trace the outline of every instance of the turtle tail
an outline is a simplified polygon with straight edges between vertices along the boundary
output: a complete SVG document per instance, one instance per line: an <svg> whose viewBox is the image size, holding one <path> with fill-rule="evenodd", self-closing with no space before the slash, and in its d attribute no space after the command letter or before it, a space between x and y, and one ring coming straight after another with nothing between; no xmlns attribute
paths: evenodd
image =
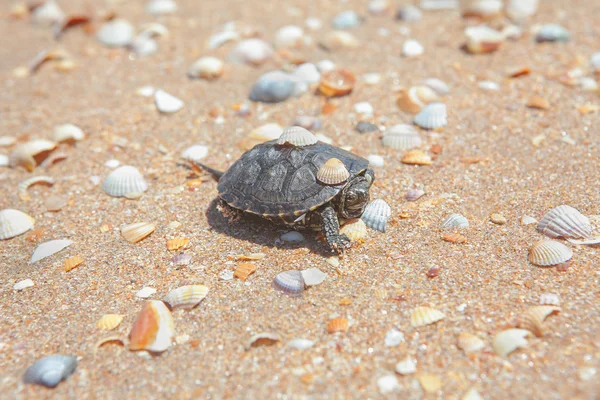
<svg viewBox="0 0 600 400"><path fill-rule="evenodd" d="M206 171L212 175L215 179L216 181L220 181L219 180L224 173L225 172L219 171L217 170L207 166L197 161L192 161L196 166Z"/></svg>

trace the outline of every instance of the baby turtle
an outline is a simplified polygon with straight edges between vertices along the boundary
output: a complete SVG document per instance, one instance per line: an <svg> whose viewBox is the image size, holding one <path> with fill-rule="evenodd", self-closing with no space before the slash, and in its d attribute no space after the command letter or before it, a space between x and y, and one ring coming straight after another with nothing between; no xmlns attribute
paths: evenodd
<svg viewBox="0 0 600 400"><path fill-rule="evenodd" d="M293 226L310 228L322 232L330 249L339 252L350 246L350 239L345 235L339 233L340 219L360 218L369 200L369 190L374 180L374 173L369 167L368 160L336 147L318 141L315 136L304 128L292 127L284 130L280 138L259 144L244 154L224 174L196 162L199 166L217 176L219 197L228 205L241 211L261 216L268 220Z"/></svg>

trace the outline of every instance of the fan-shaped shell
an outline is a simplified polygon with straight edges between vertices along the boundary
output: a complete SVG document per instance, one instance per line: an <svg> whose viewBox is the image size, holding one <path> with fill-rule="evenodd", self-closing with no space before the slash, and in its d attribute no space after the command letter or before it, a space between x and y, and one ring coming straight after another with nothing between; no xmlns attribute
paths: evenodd
<svg viewBox="0 0 600 400"><path fill-rule="evenodd" d="M560 307L549 305L532 306L527 310L520 324L520 328L526 329L533 333L536 337L542 337L544 334L543 324L545 319L549 316L557 313L561 311Z"/></svg>
<svg viewBox="0 0 600 400"><path fill-rule="evenodd" d="M389 205L382 199L376 199L370 203L366 206L361 218L365 225L370 228L376 230L380 232L385 232L386 228L387 220L391 214L391 209Z"/></svg>
<svg viewBox="0 0 600 400"><path fill-rule="evenodd" d="M347 221L340 229L340 234L345 235L353 242L358 242L363 241L367 234L366 225L362 219L352 219Z"/></svg>
<svg viewBox="0 0 600 400"><path fill-rule="evenodd" d="M430 103L425 106L415 117L413 122L420 127L426 129L437 129L446 125L447 125L447 116L446 105L442 103Z"/></svg>
<svg viewBox="0 0 600 400"><path fill-rule="evenodd" d="M551 266L563 263L571 259L573 255L573 253L571 249L565 245L559 242L550 240L541 240L533 245L530 249L528 257L529 262L538 266Z"/></svg>
<svg viewBox="0 0 600 400"><path fill-rule="evenodd" d="M336 158L331 158L325 162L318 171L316 176L319 181L328 185L338 185L346 182L350 175L343 162Z"/></svg>
<svg viewBox="0 0 600 400"><path fill-rule="evenodd" d="M560 238L558 237L577 239L582 239L591 236L592 228L589 219L574 208L567 205L561 205L550 210L537 225L537 230L541 233L551 238Z"/></svg>
<svg viewBox="0 0 600 400"><path fill-rule="evenodd" d="M494 338L492 342L492 346L496 354L502 357L505 357L513 351L519 348L527 346L528 342L525 338L531 334L528 330L523 329L519 329L513 328L501 332L497 334Z"/></svg>
<svg viewBox="0 0 600 400"><path fill-rule="evenodd" d="M255 272L257 268L255 263L246 262L244 263L240 263L237 267L233 274L233 276L243 281L245 281L249 276Z"/></svg>
<svg viewBox="0 0 600 400"><path fill-rule="evenodd" d="M209 288L203 285L187 285L172 290L168 293L164 300L170 307L172 309L180 308L191 309L197 306L208 294Z"/></svg>
<svg viewBox="0 0 600 400"><path fill-rule="evenodd" d="M283 130L283 131L277 142L279 145L283 145L287 144L300 147L315 144L318 140L315 135L306 129L298 126L293 126Z"/></svg>
<svg viewBox="0 0 600 400"><path fill-rule="evenodd" d="M143 193L148 189L148 185L139 170L132 166L126 165L115 169L107 176L102 185L103 190L109 195L115 197L122 197L132 193Z"/></svg>
<svg viewBox="0 0 600 400"><path fill-rule="evenodd" d="M441 320L445 318L445 314L438 310L428 307L418 307L413 309L411 313L411 326L415 327L419 327L432 324Z"/></svg>
<svg viewBox="0 0 600 400"><path fill-rule="evenodd" d="M99 329L109 331L114 329L118 327L122 321L124 317L123 315L115 314L105 314L97 321L96 326Z"/></svg>
<svg viewBox="0 0 600 400"><path fill-rule="evenodd" d="M77 359L74 357L57 354L49 356L45 357L37 361L26 370L23 380L26 383L40 384L44 386L53 388L73 373L77 365Z"/></svg>
<svg viewBox="0 0 600 400"><path fill-rule="evenodd" d="M349 322L347 318L341 317L337 318L335 318L329 321L327 325L327 333L345 332L347 331L349 326Z"/></svg>
<svg viewBox="0 0 600 400"><path fill-rule="evenodd" d="M174 323L171 313L165 304L162 301L153 300L145 302L133 325L129 335L130 340L129 347L130 350L145 350L155 352L162 352L168 349L173 341L174 333Z"/></svg>
<svg viewBox="0 0 600 400"><path fill-rule="evenodd" d="M35 219L24 213L18 210L12 209L5 209L0 212L0 240L9 239L20 235L31 229L34 225Z"/></svg>
<svg viewBox="0 0 600 400"><path fill-rule="evenodd" d="M279 273L274 279L273 282L273 287L278 290L290 295L295 296L299 296L305 289L305 282L303 276L301 272L297 270L290 270Z"/></svg>
<svg viewBox="0 0 600 400"><path fill-rule="evenodd" d="M153 223L144 222L135 223L126 225L121 228L121 234L128 242L132 243L136 243L140 241L155 231L156 225Z"/></svg>
<svg viewBox="0 0 600 400"><path fill-rule="evenodd" d="M383 145L398 150L408 150L421 146L422 141L417 130L413 126L405 124L398 124L389 128L385 133L382 139Z"/></svg>
<svg viewBox="0 0 600 400"><path fill-rule="evenodd" d="M442 222L441 226L443 229L452 228L460 228L460 229L469 227L469 223L467 219L462 215L457 213L453 213L455 214L452 214L448 217Z"/></svg>

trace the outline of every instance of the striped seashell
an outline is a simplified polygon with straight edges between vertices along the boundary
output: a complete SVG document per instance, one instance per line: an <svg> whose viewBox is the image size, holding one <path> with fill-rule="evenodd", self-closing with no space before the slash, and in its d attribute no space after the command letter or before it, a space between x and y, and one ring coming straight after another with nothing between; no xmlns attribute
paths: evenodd
<svg viewBox="0 0 600 400"><path fill-rule="evenodd" d="M30 260L32 264L40 260L59 252L74 243L70 240L52 240L43 243L38 246L35 250Z"/></svg>
<svg viewBox="0 0 600 400"><path fill-rule="evenodd" d="M173 342L174 334L174 323L171 313L167 307L162 301L155 300L151 300L145 302L133 325L129 335L130 342L129 349L133 351L141 350L145 350L153 352L162 352L168 349Z"/></svg>
<svg viewBox="0 0 600 400"><path fill-rule="evenodd" d="M139 170L132 166L126 165L115 169L108 175L102 184L102 189L109 195L115 197L123 197L131 193L143 193L148 189L148 185Z"/></svg>
<svg viewBox="0 0 600 400"><path fill-rule="evenodd" d="M236 269L233 274L233 276L243 281L245 281L249 276L255 272L257 268L255 264L247 262L248 263L240 263Z"/></svg>
<svg viewBox="0 0 600 400"><path fill-rule="evenodd" d="M447 114L446 105L442 103L430 103L425 106L414 118L413 122L418 126L425 129L437 129L447 125Z"/></svg>
<svg viewBox="0 0 600 400"><path fill-rule="evenodd" d="M457 346L461 349L466 353L474 352L482 350L485 346L485 342L477 336L467 332L463 332L459 334L457 342Z"/></svg>
<svg viewBox="0 0 600 400"><path fill-rule="evenodd" d="M389 205L382 199L376 199L367 205L361 217L361 219L367 227L384 233L386 230L387 221L391 214L391 209Z"/></svg>
<svg viewBox="0 0 600 400"><path fill-rule="evenodd" d="M573 255L573 253L571 249L565 245L559 242L550 240L541 240L534 244L530 249L528 257L529 262L537 266L552 266L563 263L571 259Z"/></svg>
<svg viewBox="0 0 600 400"><path fill-rule="evenodd" d="M546 318L552 314L556 314L561 311L560 307L549 305L532 306L527 310L519 326L521 328L526 329L533 333L536 337L542 337L544 334L543 324Z"/></svg>
<svg viewBox="0 0 600 400"><path fill-rule="evenodd" d="M489 53L498 50L503 43L505 38L502 33L484 25L474 26L465 29L465 35L467 39L466 46L467 51L473 54Z"/></svg>
<svg viewBox="0 0 600 400"><path fill-rule="evenodd" d="M0 212L0 240L6 240L20 235L28 231L34 227L35 219L24 213L18 210L12 209L5 209Z"/></svg>
<svg viewBox="0 0 600 400"><path fill-rule="evenodd" d="M353 242L358 242L363 241L367 234L367 229L366 225L362 219L351 219L346 222L341 228L339 232L341 235L345 235Z"/></svg>
<svg viewBox="0 0 600 400"><path fill-rule="evenodd" d="M197 306L208 294L209 288L203 285L187 285L172 290L169 292L163 301L172 309L182 308L185 309L191 309Z"/></svg>
<svg viewBox="0 0 600 400"><path fill-rule="evenodd" d="M118 327L124 318L124 316L119 314L105 314L97 321L96 326L98 329L108 331L112 330Z"/></svg>
<svg viewBox="0 0 600 400"><path fill-rule="evenodd" d="M277 142L279 145L283 145L287 144L295 146L302 147L314 144L318 142L316 136L306 129L298 126L293 126L283 130L283 131Z"/></svg>
<svg viewBox="0 0 600 400"><path fill-rule="evenodd" d="M82 264L85 260L80 256L79 255L71 257L64 261L64 268L63 268L65 272L68 272Z"/></svg>
<svg viewBox="0 0 600 400"><path fill-rule="evenodd" d="M385 133L382 139L383 145L398 150L408 150L419 147L421 145L422 141L417 130L413 126L406 124L398 124L389 128Z"/></svg>
<svg viewBox="0 0 600 400"><path fill-rule="evenodd" d="M537 226L537 230L541 233L551 238L561 238L583 239L591 236L592 228L589 219L574 208L567 205L561 205L549 211L541 220Z"/></svg>
<svg viewBox="0 0 600 400"><path fill-rule="evenodd" d="M350 175L343 162L336 158L329 158L320 168L317 173L317 179L321 182L328 185L338 185L346 182Z"/></svg>
<svg viewBox="0 0 600 400"><path fill-rule="evenodd" d="M527 346L528 342L525 338L531 334L528 330L513 328L501 332L496 335L492 341L492 347L495 353L501 357L505 357L516 349Z"/></svg>
<svg viewBox="0 0 600 400"><path fill-rule="evenodd" d="M445 229L452 228L457 228L461 229L469 227L469 223L467 219L462 215L457 213L453 213L455 214L452 214L443 221L441 225L441 228Z"/></svg>
<svg viewBox="0 0 600 400"><path fill-rule="evenodd" d="M76 368L77 364L77 359L74 357L58 354L54 354L43 358L37 361L27 369L22 380L26 383L30 383L37 384L52 388L57 386L62 381L72 374Z"/></svg>
<svg viewBox="0 0 600 400"><path fill-rule="evenodd" d="M82 140L86 137L85 136L81 128L75 125L71 124L62 124L64 125L59 125L54 128L52 136L52 140L56 142L74 142Z"/></svg>
<svg viewBox="0 0 600 400"><path fill-rule="evenodd" d="M56 149L57 145L55 142L43 139L35 139L24 143L17 145L9 157L9 163L10 167L14 168L18 166L21 166L25 168L30 172L45 159L47 158L52 151Z"/></svg>
<svg viewBox="0 0 600 400"><path fill-rule="evenodd" d="M126 225L121 228L121 234L125 240L131 243L136 243L140 241L152 233L156 228L156 224L152 223L144 222L139 222Z"/></svg>
<svg viewBox="0 0 600 400"><path fill-rule="evenodd" d="M272 332L263 332L252 336L247 342L245 346L245 350L249 350L253 347L263 346L268 345L272 345L280 341L279 334Z"/></svg>
<svg viewBox="0 0 600 400"><path fill-rule="evenodd" d="M326 328L328 333L330 334L340 332L345 332L347 331L349 326L349 322L347 318L339 317L340 318L335 318L329 321Z"/></svg>
<svg viewBox="0 0 600 400"><path fill-rule="evenodd" d="M410 150L402 156L401 161L402 163L410 165L431 165L433 162L431 158L428 154L423 152L419 150Z"/></svg>
<svg viewBox="0 0 600 400"><path fill-rule="evenodd" d="M415 327L419 327L429 325L437 322L445 318L445 314L438 310L428 307L418 307L413 309L411 313L411 326Z"/></svg>
<svg viewBox="0 0 600 400"><path fill-rule="evenodd" d="M425 193L423 190L419 189L414 189L414 188L408 190L405 195L405 199L408 201L416 201L424 195Z"/></svg>
<svg viewBox="0 0 600 400"><path fill-rule="evenodd" d="M38 176L34 177L30 177L20 182L17 186L19 198L24 201L31 200L31 196L27 193L28 188L33 185L38 184L42 184L52 186L55 182L53 178L49 176Z"/></svg>
<svg viewBox="0 0 600 400"><path fill-rule="evenodd" d="M567 238L567 241L575 245L589 245L596 244L600 243L600 235L595 235L597 236L591 236L587 238L583 239L575 239Z"/></svg>
<svg viewBox="0 0 600 400"><path fill-rule="evenodd" d="M305 282L303 276L301 272L297 270L290 270L279 273L274 279L272 284L274 288L282 292L292 296L300 296L305 289Z"/></svg>
<svg viewBox="0 0 600 400"><path fill-rule="evenodd" d="M189 242L189 238L183 238L177 237L179 238L175 238L168 240L167 241L166 246L169 251L176 250L186 246Z"/></svg>

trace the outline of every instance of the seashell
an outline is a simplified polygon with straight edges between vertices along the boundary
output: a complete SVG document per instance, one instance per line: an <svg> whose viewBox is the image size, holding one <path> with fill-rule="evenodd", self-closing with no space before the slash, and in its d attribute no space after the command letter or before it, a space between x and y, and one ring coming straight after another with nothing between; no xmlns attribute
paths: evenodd
<svg viewBox="0 0 600 400"><path fill-rule="evenodd" d="M527 101L526 106L530 108L538 109L543 110L547 110L551 108L550 104L546 98L540 96L536 96L538 95L530 97Z"/></svg>
<svg viewBox="0 0 600 400"><path fill-rule="evenodd" d="M133 39L135 30L132 24L127 21L127 20L119 18L115 18L109 21L108 21L102 25L96 34L96 39L106 46L111 47L118 47L127 46Z"/></svg>
<svg viewBox="0 0 600 400"><path fill-rule="evenodd" d="M371 154L367 157L367 161L368 160L370 165L374 167L380 168L384 166L384 160L382 156Z"/></svg>
<svg viewBox="0 0 600 400"><path fill-rule="evenodd" d="M188 254L184 253L177 255L173 257L172 262L175 265L181 266L184 265L188 265L190 264L192 260L192 256Z"/></svg>
<svg viewBox="0 0 600 400"><path fill-rule="evenodd" d="M277 142L279 145L283 145L287 144L295 146L302 147L314 144L318 142L316 136L306 129L298 126L293 126L283 130L283 131Z"/></svg>
<svg viewBox="0 0 600 400"><path fill-rule="evenodd" d="M314 286L321 284L327 277L327 273L322 272L319 268L310 268L305 270L301 271L302 276L304 281L304 283L307 287Z"/></svg>
<svg viewBox="0 0 600 400"><path fill-rule="evenodd" d="M281 28L276 31L274 41L275 47L280 48L290 48L299 47L304 44L304 33L303 29L295 25L289 25Z"/></svg>
<svg viewBox="0 0 600 400"><path fill-rule="evenodd" d="M448 85L443 81L437 78L429 78L424 81L425 86L430 88L435 91L438 95L443 96L447 95L450 93L450 89Z"/></svg>
<svg viewBox="0 0 600 400"><path fill-rule="evenodd" d="M439 391L442 385L440 378L435 375L431 374L423 374L418 376L418 379L421 386L426 393L433 393Z"/></svg>
<svg viewBox="0 0 600 400"><path fill-rule="evenodd" d="M416 40L412 39L408 39L410 40L405 41L402 46L402 55L406 57L415 57L423 54L424 53L424 49L423 45Z"/></svg>
<svg viewBox="0 0 600 400"><path fill-rule="evenodd" d="M374 110L372 105L368 102L359 102L354 105L354 111L358 114L362 114L362 116L372 116Z"/></svg>
<svg viewBox="0 0 600 400"><path fill-rule="evenodd" d="M467 242L467 238L462 235L457 233L447 233L441 238L446 242L462 244Z"/></svg>
<svg viewBox="0 0 600 400"><path fill-rule="evenodd" d="M401 161L402 163L410 165L431 165L433 162L430 156L422 151L416 150L410 150L402 156Z"/></svg>
<svg viewBox="0 0 600 400"><path fill-rule="evenodd" d="M208 147L202 145L193 145L187 148L182 152L181 156L185 159L193 161L198 161L204 158L208 153Z"/></svg>
<svg viewBox="0 0 600 400"><path fill-rule="evenodd" d="M572 258L573 254L572 250L570 248L559 242L550 240L541 240L536 243L530 248L528 258L529 262L537 266L551 266L564 263Z"/></svg>
<svg viewBox="0 0 600 400"><path fill-rule="evenodd" d="M108 175L102 184L102 189L109 195L115 197L122 197L130 193L140 193L144 192L148 189L148 185L141 174L138 169L132 166L125 165L115 169Z"/></svg>
<svg viewBox="0 0 600 400"><path fill-rule="evenodd" d="M59 125L54 128L52 136L52 140L56 142L74 142L82 140L86 137L83 132L78 126L71 124L62 124L64 125Z"/></svg>
<svg viewBox="0 0 600 400"><path fill-rule="evenodd" d="M505 9L506 15L512 20L516 22L522 22L535 14L538 8L539 0L508 0Z"/></svg>
<svg viewBox="0 0 600 400"><path fill-rule="evenodd" d="M233 274L233 276L243 281L245 281L249 276L255 272L257 268L255 264L253 263L240 263L237 267Z"/></svg>
<svg viewBox="0 0 600 400"><path fill-rule="evenodd" d="M268 123L257 128L251 131L249 135L250 139L259 143L271 140L278 139L283 132L283 128L279 124L275 123Z"/></svg>
<svg viewBox="0 0 600 400"><path fill-rule="evenodd" d="M139 56L147 56L155 53L158 49L158 45L156 41L148 34L140 33L132 39L128 46L130 50Z"/></svg>
<svg viewBox="0 0 600 400"><path fill-rule="evenodd" d="M409 375L415 373L417 370L417 360L410 356L407 356L406 358L399 362L395 365L395 372L396 372L401 375Z"/></svg>
<svg viewBox="0 0 600 400"><path fill-rule="evenodd" d="M142 25L139 35L143 35L150 38L161 37L166 37L169 35L169 31L167 27L159 23L154 22L148 23Z"/></svg>
<svg viewBox="0 0 600 400"><path fill-rule="evenodd" d="M350 175L343 162L336 158L330 158L320 167L317 173L317 179L321 182L327 185L338 185L346 182Z"/></svg>
<svg viewBox="0 0 600 400"><path fill-rule="evenodd" d="M65 19L65 14L57 3L53 0L48 0L43 2L36 7L31 11L31 15L32 21L39 25L45 26L49 26L60 23Z"/></svg>
<svg viewBox="0 0 600 400"><path fill-rule="evenodd" d="M305 289L305 282L303 276L301 272L296 270L290 270L279 273L274 279L272 284L275 289L290 295L293 296L300 296Z"/></svg>
<svg viewBox="0 0 600 400"><path fill-rule="evenodd" d="M57 386L60 382L68 377L73 373L77 366L77 358L59 354L55 354L43 358L37 361L27 369L22 380L26 383L30 383L37 384L52 388Z"/></svg>
<svg viewBox="0 0 600 400"><path fill-rule="evenodd" d="M488 53L493 52L499 49L503 43L505 38L503 34L495 30L484 25L468 27L465 30L465 34L467 39L466 46L467 51L473 54Z"/></svg>
<svg viewBox="0 0 600 400"><path fill-rule="evenodd" d="M182 308L185 309L191 309L197 306L208 294L209 288L203 285L187 285L171 290L167 295L163 301L172 309Z"/></svg>
<svg viewBox="0 0 600 400"><path fill-rule="evenodd" d="M308 84L317 83L321 80L321 74L318 69L316 65L311 63L303 63L294 70L292 74L297 80ZM315 118L313 118L313 122L315 120L319 121ZM311 118L309 117L303 117L306 118Z"/></svg>
<svg viewBox="0 0 600 400"><path fill-rule="evenodd" d="M528 225L536 223L538 223L538 222L535 218L526 215L521 218L521 225Z"/></svg>
<svg viewBox="0 0 600 400"><path fill-rule="evenodd" d="M158 291L154 288L150 287L143 287L142 289L138 290L135 294L136 297L144 299L148 298L156 293Z"/></svg>
<svg viewBox="0 0 600 400"><path fill-rule="evenodd" d="M461 399L462 400L484 400L482 396L479 394L475 388L471 388L468 392L465 393Z"/></svg>
<svg viewBox="0 0 600 400"><path fill-rule="evenodd" d="M402 387L398 381L397 377L394 375L385 375L377 380L377 384L379 392L383 395L399 391Z"/></svg>
<svg viewBox="0 0 600 400"><path fill-rule="evenodd" d="M167 307L162 301L155 300L151 300L145 302L133 325L129 334L130 343L128 348L133 351L141 350L145 350L153 352L162 352L168 349L172 343L174 336L174 323L171 313Z"/></svg>
<svg viewBox="0 0 600 400"><path fill-rule="evenodd" d="M176 238L168 240L167 241L167 249L170 251L179 249L186 246L189 242L189 238Z"/></svg>
<svg viewBox="0 0 600 400"><path fill-rule="evenodd" d="M418 126L425 129L437 129L446 125L447 125L447 116L446 105L442 103L430 103L425 106L414 118L413 122Z"/></svg>
<svg viewBox="0 0 600 400"><path fill-rule="evenodd" d="M353 91L356 80L355 76L350 71L343 69L336 69L322 73L319 85L319 92L327 97L337 97L346 95Z"/></svg>
<svg viewBox="0 0 600 400"><path fill-rule="evenodd" d="M64 261L64 272L68 272L82 264L84 260L81 256L77 255L70 258Z"/></svg>
<svg viewBox="0 0 600 400"><path fill-rule="evenodd" d="M57 145L55 142L43 139L36 139L17 145L9 157L9 163L12 168L19 166L23 166L30 172L45 159L46 159L51 152L56 149Z"/></svg>
<svg viewBox="0 0 600 400"><path fill-rule="evenodd" d="M346 222L341 228L339 232L341 235L345 235L353 242L362 242L367 235L367 229L366 225L362 219L351 219Z"/></svg>
<svg viewBox="0 0 600 400"><path fill-rule="evenodd" d="M421 20L422 16L422 13L420 9L413 5L409 4L399 8L396 13L395 19L405 22L415 22Z"/></svg>
<svg viewBox="0 0 600 400"><path fill-rule="evenodd" d="M224 65L223 61L215 57L205 56L207 57L202 57L195 61L189 68L187 72L188 77L193 78L200 78L208 80L216 79L222 75L224 71Z"/></svg>
<svg viewBox="0 0 600 400"><path fill-rule="evenodd" d="M289 231L291 232L287 232L280 235L280 239L284 242L295 243L303 242L305 239L303 235L299 232L295 231Z"/></svg>
<svg viewBox="0 0 600 400"><path fill-rule="evenodd" d="M221 280L228 281L233 280L234 276L234 271L227 270L223 270L223 271L219 273L219 277Z"/></svg>
<svg viewBox="0 0 600 400"><path fill-rule="evenodd" d="M503 5L503 0L462 0L461 3L461 12L463 17L475 17L485 19L491 18L499 15L502 13Z"/></svg>
<svg viewBox="0 0 600 400"><path fill-rule="evenodd" d="M477 336L467 332L463 332L459 334L457 342L457 346L461 349L466 353L476 352L482 350L485 346L485 342Z"/></svg>
<svg viewBox="0 0 600 400"><path fill-rule="evenodd" d="M147 85L139 88L136 90L136 94L137 94L144 97L151 97L153 96L155 92L155 88L151 86Z"/></svg>
<svg viewBox="0 0 600 400"><path fill-rule="evenodd" d="M161 15L174 13L177 9L177 3L173 0L152 0L147 3L145 7L145 11L149 14L154 15Z"/></svg>
<svg viewBox="0 0 600 400"><path fill-rule="evenodd" d="M423 190L419 189L412 188L407 191L404 197L408 201L416 201L424 195L425 193Z"/></svg>
<svg viewBox="0 0 600 400"><path fill-rule="evenodd" d="M353 35L349 32L337 30L327 33L319 43L321 47L328 51L336 51L344 49L348 49L357 48L360 43L358 39ZM323 72L324 72L322 68L318 68Z"/></svg>
<svg viewBox="0 0 600 400"><path fill-rule="evenodd" d="M124 239L131 243L136 243L147 237L149 235L156 229L156 224L152 223L144 222L139 222L122 226L120 230L122 235Z"/></svg>
<svg viewBox="0 0 600 400"><path fill-rule="evenodd" d="M279 71L271 71L259 77L257 81L250 90L249 97L250 100L258 102L273 103L284 101L296 93L296 89L298 85L296 78L289 74Z"/></svg>
<svg viewBox="0 0 600 400"><path fill-rule="evenodd" d="M478 82L478 87L483 90L492 91L497 91L499 90L499 86L497 83L490 81L482 81Z"/></svg>
<svg viewBox="0 0 600 400"><path fill-rule="evenodd" d="M537 31L535 35L536 42L564 42L569 41L571 36L569 31L565 28L557 24L543 24Z"/></svg>
<svg viewBox="0 0 600 400"><path fill-rule="evenodd" d="M545 319L552 314L556 314L561 311L560 307L549 305L532 306L526 311L525 315L522 320L519 327L527 330L531 332L538 337L542 337L544 334L543 324Z"/></svg>
<svg viewBox="0 0 600 400"><path fill-rule="evenodd" d="M13 145L17 142L17 138L9 136L0 136L0 147L8 147Z"/></svg>
<svg viewBox="0 0 600 400"><path fill-rule="evenodd" d="M470 227L469 226L469 222L463 215L456 213L449 215L442 223L441 226L442 229L454 228L458 228L461 229Z"/></svg>
<svg viewBox="0 0 600 400"><path fill-rule="evenodd" d="M63 196L59 195L58 196L52 195L46 198L44 202L44 206L45 206L47 211L53 212L57 212L61 210L63 207L67 205L67 198Z"/></svg>
<svg viewBox="0 0 600 400"><path fill-rule="evenodd" d="M5 209L0 212L0 240L6 240L20 235L28 231L34 227L35 219L24 213L18 210L12 209Z"/></svg>
<svg viewBox="0 0 600 400"><path fill-rule="evenodd" d="M154 94L155 103L158 110L162 113L174 113L180 110L184 106L184 102L172 95L161 90L157 90Z"/></svg>
<svg viewBox="0 0 600 400"><path fill-rule="evenodd" d="M396 102L399 108L403 111L410 113L418 113L427 104L438 100L438 95L433 89L427 86L415 86L401 90Z"/></svg>
<svg viewBox="0 0 600 400"><path fill-rule="evenodd" d="M558 295L550 293L544 293L540 295L540 301L539 301L541 305L547 305L560 306L560 300L558 296Z"/></svg>
<svg viewBox="0 0 600 400"><path fill-rule="evenodd" d="M329 60L320 60L316 65L320 73L328 72L333 70L336 68L336 64L333 61Z"/></svg>
<svg viewBox="0 0 600 400"><path fill-rule="evenodd" d="M567 241L575 245L589 245L596 244L600 243L600 236L590 236L590 237L583 239L580 240L576 239L567 238Z"/></svg>
<svg viewBox="0 0 600 400"><path fill-rule="evenodd" d="M560 205L546 213L537 226L537 230L541 233L551 238L561 238L584 239L590 237L592 233L592 227L588 218L574 208L567 205Z"/></svg>
<svg viewBox="0 0 600 400"><path fill-rule="evenodd" d="M114 314L105 314L97 321L96 326L98 329L108 331L112 330L118 327L124 318L124 315Z"/></svg>
<svg viewBox="0 0 600 400"><path fill-rule="evenodd" d="M413 309L411 313L411 326L415 327L419 327L429 325L437 322L445 318L445 314L438 310L428 307L418 307Z"/></svg>
<svg viewBox="0 0 600 400"><path fill-rule="evenodd" d="M268 43L260 39L252 38L241 41L233 48L228 57L229 61L235 64L246 64L258 66L269 60L273 55L273 49Z"/></svg>
<svg viewBox="0 0 600 400"><path fill-rule="evenodd" d="M264 253L249 253L251 254L239 255L235 259L248 261L253 260L259 260L265 258L266 254Z"/></svg>
<svg viewBox="0 0 600 400"><path fill-rule="evenodd" d="M215 49L220 47L226 43L232 41L240 39L240 33L233 31L223 31L212 35L207 41L207 47L210 49Z"/></svg>
<svg viewBox="0 0 600 400"><path fill-rule="evenodd" d="M298 338L297 339L293 339L288 342L287 341L286 347L290 347L299 350L305 350L309 349L313 347L315 343L316 342L311 340Z"/></svg>
<svg viewBox="0 0 600 400"><path fill-rule="evenodd" d="M347 331L349 326L349 322L347 318L339 317L333 319L329 321L326 328L328 333L330 334L340 332L345 332Z"/></svg>
<svg viewBox="0 0 600 400"><path fill-rule="evenodd" d="M596 72L600 72L600 51L593 53L590 58L590 62L592 69L596 71Z"/></svg>
<svg viewBox="0 0 600 400"><path fill-rule="evenodd" d="M245 350L249 350L253 347L268 345L272 345L280 341L280 339L278 334L270 332L264 332L252 336L247 342L245 346Z"/></svg>
<svg viewBox="0 0 600 400"><path fill-rule="evenodd" d="M389 205L382 199L376 199L367 205L360 219L365 223L365 225L370 228L376 230L380 232L385 233L386 229L387 220L391 215L391 209Z"/></svg>
<svg viewBox="0 0 600 400"><path fill-rule="evenodd" d="M20 291L26 288L34 286L34 282L30 279L24 279L14 284L13 289L19 291Z"/></svg>
<svg viewBox="0 0 600 400"><path fill-rule="evenodd" d="M42 259L50 256L54 254L59 252L73 243L73 241L69 240L50 240L52 241L45 242L39 245L35 250L30 260L31 265L32 264Z"/></svg>
<svg viewBox="0 0 600 400"><path fill-rule="evenodd" d="M518 348L526 347L528 343L525 338L531 334L528 330L512 328L512 329L504 330L495 336L492 342L493 351L500 357L505 357Z"/></svg>
<svg viewBox="0 0 600 400"><path fill-rule="evenodd" d="M417 130L413 126L405 124L398 124L389 128L385 133L382 139L383 145L398 150L410 150L421 145L422 141Z"/></svg>
<svg viewBox="0 0 600 400"><path fill-rule="evenodd" d="M332 22L332 27L335 29L349 29L353 28L357 26L361 23L362 19L356 12L352 11L343 11L335 16Z"/></svg>
<svg viewBox="0 0 600 400"><path fill-rule="evenodd" d="M515 41L520 39L523 35L523 31L521 27L515 25L509 24L511 25L506 25L501 31L501 32L505 38L511 40Z"/></svg>
<svg viewBox="0 0 600 400"><path fill-rule="evenodd" d="M35 184L44 184L50 186L54 185L54 178L47 176L37 176L35 177L31 177L19 182L18 186L17 186L19 198L24 201L32 200L27 191L27 189L31 186Z"/></svg>
<svg viewBox="0 0 600 400"><path fill-rule="evenodd" d="M403 342L405 341L405 337L403 333L394 328L386 332L385 340L384 345L385 343L385 347L395 347L399 345Z"/></svg>

